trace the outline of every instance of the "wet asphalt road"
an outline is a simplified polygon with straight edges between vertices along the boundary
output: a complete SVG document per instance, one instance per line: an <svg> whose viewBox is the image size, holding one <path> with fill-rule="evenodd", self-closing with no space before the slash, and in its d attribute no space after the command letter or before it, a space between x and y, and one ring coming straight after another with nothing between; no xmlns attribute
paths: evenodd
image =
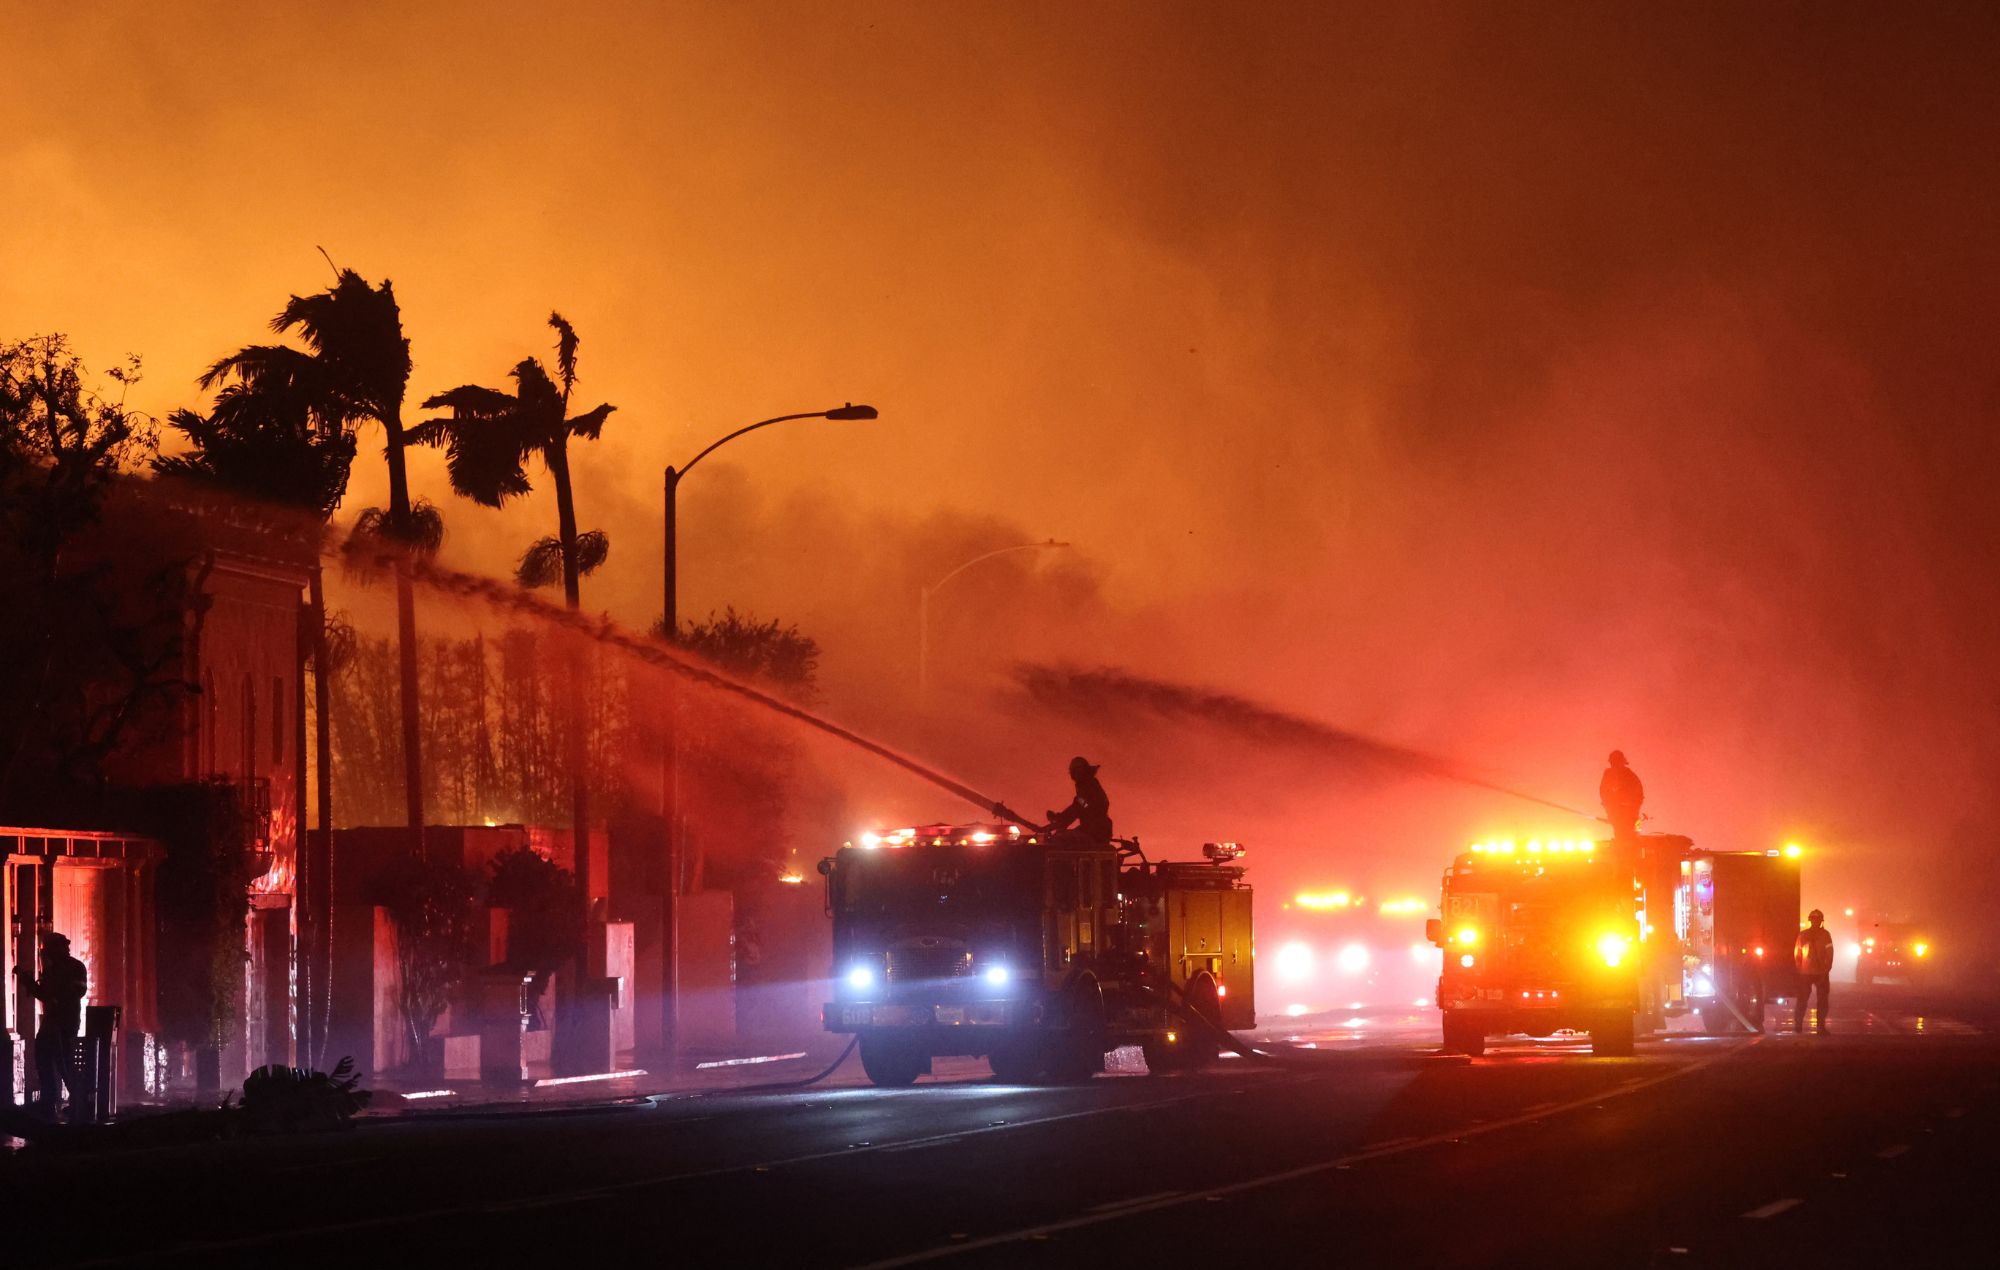
<svg viewBox="0 0 2000 1270"><path fill-rule="evenodd" d="M51 1157L26 1151L0 1162L9 1264L394 1265L1137 1265L1141 1264L1706 1266L1993 1265L1990 1194L2000 1153L2000 1003L1924 1000L1891 987L1844 993L1829 1037L1656 1038L1630 1059L1598 1059L1565 1042L1499 1044L1478 1061L1435 1059L1432 1019L1304 1022L1291 1034L1321 1047L1275 1063L1225 1062L1206 1073L1150 1078L1140 1065L1072 1087L998 1086L976 1061L941 1063L938 1077L911 1090L873 1091L847 1073L813 1090L673 1097L617 1110L373 1122L340 1135Z"/></svg>

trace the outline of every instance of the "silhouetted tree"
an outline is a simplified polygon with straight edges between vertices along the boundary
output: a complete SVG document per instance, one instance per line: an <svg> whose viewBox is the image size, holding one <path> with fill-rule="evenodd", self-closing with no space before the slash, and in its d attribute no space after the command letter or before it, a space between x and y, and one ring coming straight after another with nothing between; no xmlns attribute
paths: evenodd
<svg viewBox="0 0 2000 1270"><path fill-rule="evenodd" d="M238 383L257 397L300 403L322 433L343 433L363 423L374 422L384 428L389 476L389 508L356 529L372 529L410 551L435 542L439 526L434 516L420 516L409 495L405 456L408 435L402 423L402 410L412 361L391 282L373 286L352 269L338 270L336 282L323 292L292 297L270 324L279 333L296 332L304 349L283 345L249 345L215 363L200 380L204 387ZM398 565L396 581L405 807L414 852L421 853L424 818L414 597L408 568Z"/></svg>
<svg viewBox="0 0 2000 1270"><path fill-rule="evenodd" d="M730 607L719 617L712 613L705 622L684 622L675 642L730 673L780 689L795 700L806 702L813 698L820 650L816 640L801 633L795 625L782 625L775 619L761 622ZM657 637L663 632L656 622L653 633Z"/></svg>
<svg viewBox="0 0 2000 1270"><path fill-rule="evenodd" d="M152 422L91 386L85 365L60 334L0 346L0 593L10 620L0 624L0 815L29 797L48 807L58 788L75 792L101 783L103 762L147 711L185 688L179 662L182 605L188 581L183 559L119 551L107 543L92 551L76 551L78 540L100 522L116 474L150 457L156 443ZM138 362L134 358L107 376L122 387L137 380Z"/></svg>
<svg viewBox="0 0 2000 1270"><path fill-rule="evenodd" d="M576 380L578 336L561 314L551 312L548 324L557 332L557 382L536 358L525 358L513 368L514 393L469 384L425 399L425 409L449 409L449 415L422 423L412 434L420 443L445 446L451 482L457 493L497 508L509 498L529 492L528 459L539 458L555 486L558 534L533 544L521 559L516 575L525 586L545 585L560 574L568 607L580 609L580 577L600 565L608 554L608 539L599 531L578 534L567 450L569 438L596 439L614 406L604 403L574 417L569 413ZM590 824L584 710L586 694L580 655L572 654L566 675L571 699L565 745L573 793L571 821L578 845L576 857L581 894L587 899L591 889L588 865Z"/></svg>
<svg viewBox="0 0 2000 1270"><path fill-rule="evenodd" d="M774 842L772 830L799 782L797 745L762 717L720 708L711 701L705 709L690 709L685 716L685 734L680 753L688 786L697 792L684 812L689 827L688 878L691 889L700 889L707 875L712 843ZM735 676L804 703L815 695L819 645L795 626L739 614L732 607L701 622L684 622L675 642ZM660 637L663 624L655 623L653 634Z"/></svg>

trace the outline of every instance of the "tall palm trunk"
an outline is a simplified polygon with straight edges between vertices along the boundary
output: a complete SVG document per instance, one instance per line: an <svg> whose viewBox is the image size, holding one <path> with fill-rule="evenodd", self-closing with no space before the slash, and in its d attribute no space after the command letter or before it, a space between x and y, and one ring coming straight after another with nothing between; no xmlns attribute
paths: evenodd
<svg viewBox="0 0 2000 1270"><path fill-rule="evenodd" d="M387 452L390 480L390 522L403 547L396 564L396 590L403 749L407 821L413 855L423 855L424 805L420 729L417 638L410 564L413 525L407 480L403 429L399 413L383 420L388 439Z"/></svg>
<svg viewBox="0 0 2000 1270"><path fill-rule="evenodd" d="M585 909L584 947L578 973L588 973L589 919L592 912L592 887L586 738L587 680L583 666L584 650L573 643L567 657L568 694L570 698L566 736L567 760L572 779L573 823L575 873ZM557 496L565 603L573 611L580 610L580 576L577 559L577 529L565 443L559 441L545 455Z"/></svg>

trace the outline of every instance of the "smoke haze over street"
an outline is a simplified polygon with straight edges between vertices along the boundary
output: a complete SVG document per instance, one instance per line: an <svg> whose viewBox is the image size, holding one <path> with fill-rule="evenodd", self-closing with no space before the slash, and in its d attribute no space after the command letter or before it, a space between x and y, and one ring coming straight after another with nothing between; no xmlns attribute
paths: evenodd
<svg viewBox="0 0 2000 1270"><path fill-rule="evenodd" d="M1079 748L1104 765L1120 827L1184 841L1238 832L1304 873L1358 852L1420 884L1470 835L1541 827L1527 803L1406 778L1372 780L1184 716L1109 707L1083 736L1020 705L1016 664L1093 666L1242 699L1428 755L1561 805L1590 807L1604 752L1621 746L1646 778L1657 824L1722 848L1812 842L1829 905L1870 875L1874 902L1934 906L1959 889L1925 866L1990 859L2000 693L1995 336L2000 334L1991 74L2000 19L1976 7L1910 16L1874 7L1479 10L970 5L348 5L279 22L253 4L5 5L0 102L22 124L0 141L0 326L65 330L97 364L144 355L134 402L156 413L201 400L192 380L222 350L259 337L277 297L327 284L320 255L396 285L415 356L414 400L548 352L541 318L554 303L586 334L583 394L619 407L575 472L582 523L610 533L610 562L584 584L584 605L641 631L659 615L660 469L754 418L868 400L880 422L786 424L705 465L681 493L682 615L735 608L795 623L821 642L824 709L1027 807ZM545 489L499 513L449 499L439 454L414 457L414 486L446 509L446 565L498 577L548 524ZM916 703L916 595L971 554L1053 536L1071 550L1005 558L953 580L932 608L933 709ZM380 464L360 462L339 520L384 500Z"/></svg>

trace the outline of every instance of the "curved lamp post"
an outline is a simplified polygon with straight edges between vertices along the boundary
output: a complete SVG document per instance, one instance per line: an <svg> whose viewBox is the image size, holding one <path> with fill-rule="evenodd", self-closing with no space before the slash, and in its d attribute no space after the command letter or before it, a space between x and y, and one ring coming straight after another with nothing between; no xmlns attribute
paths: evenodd
<svg viewBox="0 0 2000 1270"><path fill-rule="evenodd" d="M661 809L668 859L665 986L662 1023L670 1070L679 1070L681 1053L680 1004L682 863L679 837L676 829L678 761L677 692L670 699L668 719L664 726L661 771ZM738 429L709 444L681 467L668 466L664 471L664 514L663 635L670 644L678 640L677 582L677 493L680 480L707 455L740 436L774 424L801 419L824 419L834 421L860 421L877 419L878 411L870 405L846 403L839 407L821 411L786 414L762 420Z"/></svg>
<svg viewBox="0 0 2000 1270"><path fill-rule="evenodd" d="M665 558L663 584L664 604L664 631L669 641L677 640L677 491L680 480L702 459L725 444L748 433L774 424L801 419L824 419L834 421L859 421L876 419L879 413L872 406L848 403L840 407L822 411L787 414L755 422L726 435L704 448L685 464L679 467L668 466L664 473L664 500Z"/></svg>
<svg viewBox="0 0 2000 1270"><path fill-rule="evenodd" d="M933 584L920 588L919 615L918 683L920 699L926 698L928 693L928 615L931 596L959 574L978 564L995 557L1021 551L1068 548L1071 544L1050 539L1042 542L1026 543L996 549L967 560L951 570Z"/></svg>

